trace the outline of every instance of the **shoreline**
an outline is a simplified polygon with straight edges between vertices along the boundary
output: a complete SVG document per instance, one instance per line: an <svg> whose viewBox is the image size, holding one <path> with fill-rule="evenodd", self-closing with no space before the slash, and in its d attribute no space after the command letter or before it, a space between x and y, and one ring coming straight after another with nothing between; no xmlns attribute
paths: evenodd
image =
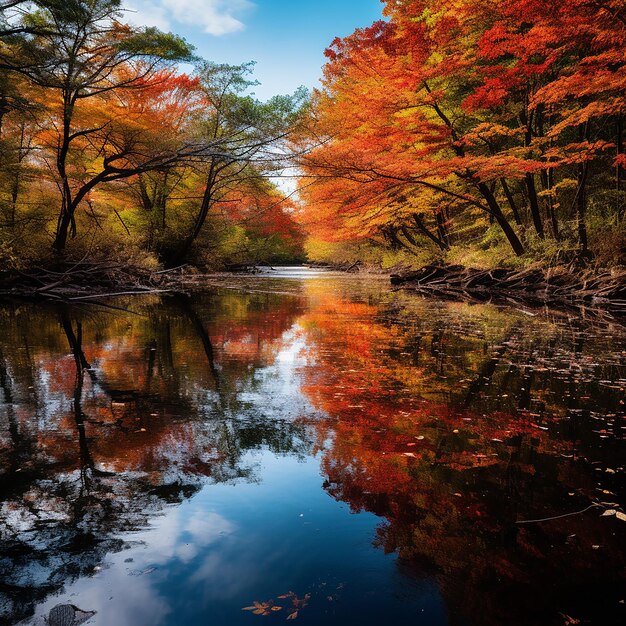
<svg viewBox="0 0 626 626"><path fill-rule="evenodd" d="M606 314L626 323L626 270L618 270L578 275L558 269L546 272L537 269L515 270L501 268L482 270L456 265L427 265L420 269L390 276L391 284L401 289L452 300L467 300L477 302L510 305L523 305L533 308L548 307L562 310L577 311L585 310Z"/></svg>
<svg viewBox="0 0 626 626"><path fill-rule="evenodd" d="M352 264L308 263L300 267L344 273L348 276L367 275L389 278L391 285L399 289L450 300L459 300L536 308L546 307L572 311L586 310L603 313L626 323L626 270L617 270L577 275L560 267L546 272L537 269L515 270L501 268L482 270L456 265L427 265L417 270L389 271L373 271L359 263ZM0 301L18 299L34 301L61 302L90 301L121 296L184 294L203 288L203 280L212 277L254 277L262 266L244 270L204 273L192 266L183 266L171 269L120 266L110 262L90 262L84 261L53 269L36 268L28 272L0 272ZM279 272L281 266L270 266Z"/></svg>

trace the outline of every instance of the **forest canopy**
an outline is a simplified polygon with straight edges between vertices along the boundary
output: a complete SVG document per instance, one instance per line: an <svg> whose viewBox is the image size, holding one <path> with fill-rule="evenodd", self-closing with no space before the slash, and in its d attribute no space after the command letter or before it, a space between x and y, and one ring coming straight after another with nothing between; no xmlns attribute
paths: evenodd
<svg viewBox="0 0 626 626"><path fill-rule="evenodd" d="M254 63L229 65L201 59L184 39L154 28L128 25L121 0L5 0L0 3L0 263L20 269L44 263L46 259L96 257L123 249L125 261L173 267L187 263L208 267L304 261L363 262L385 266L418 265L435 260L474 266L591 263L609 267L624 264L626 191L624 117L626 103L626 3L622 0L446 0L383 0L383 19L329 45L321 86L310 95L305 89L263 102L254 97ZM297 189L285 181L298 177Z"/></svg>
<svg viewBox="0 0 626 626"><path fill-rule="evenodd" d="M307 248L316 257L386 258L389 264L401 258L442 258L467 264L522 263L532 259L552 262L595 259L606 265L623 263L626 239L622 223L626 206L624 136L626 97L626 4L621 0L448 0L386 0L383 20L332 43L326 52L323 85L314 95L308 129L302 139L311 149L302 160L306 226L312 237Z"/></svg>

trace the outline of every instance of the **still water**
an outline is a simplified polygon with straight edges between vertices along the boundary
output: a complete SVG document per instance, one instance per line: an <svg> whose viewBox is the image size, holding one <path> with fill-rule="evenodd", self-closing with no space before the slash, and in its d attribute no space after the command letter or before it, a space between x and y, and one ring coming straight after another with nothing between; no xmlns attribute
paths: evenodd
<svg viewBox="0 0 626 626"><path fill-rule="evenodd" d="M52 305L6 304L0 310L0 624L41 624L57 604L74 604L93 626L250 626L295 620L302 625L371 625L401 623L435 625L626 624L626 448L625 441L626 331L619 325L548 312L438 301L391 290L386 280L293 269L250 277L213 279L205 289L189 297L121 298L101 304Z"/></svg>

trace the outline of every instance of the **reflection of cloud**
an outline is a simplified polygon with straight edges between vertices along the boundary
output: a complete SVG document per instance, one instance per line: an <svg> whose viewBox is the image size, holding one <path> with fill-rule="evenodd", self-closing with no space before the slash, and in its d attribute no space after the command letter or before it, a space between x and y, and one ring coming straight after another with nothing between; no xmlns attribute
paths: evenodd
<svg viewBox="0 0 626 626"><path fill-rule="evenodd" d="M127 8L126 19L134 24L155 26L164 30L170 30L173 22L202 28L204 32L215 36L219 36L244 30L245 24L238 18L255 6L248 0L130 0Z"/></svg>
<svg viewBox="0 0 626 626"><path fill-rule="evenodd" d="M199 548L207 547L215 543L226 535L232 534L235 530L235 525L217 513L209 512L201 509L195 510L189 518L185 519L186 507L170 509L167 514L155 519L149 530L133 534L133 540L145 541L145 545L140 554L141 563L146 566L163 565L174 559L178 559L184 562L188 562L196 556Z"/></svg>
<svg viewBox="0 0 626 626"><path fill-rule="evenodd" d="M235 528L233 524L221 516L216 513L207 513L200 510L195 513L188 521L185 526L185 530L190 534L196 543L201 546L208 546L214 543L222 536L232 533Z"/></svg>
<svg viewBox="0 0 626 626"><path fill-rule="evenodd" d="M207 602L217 597L221 599L237 597L244 589L249 588L256 577L255 572L246 567L244 555L234 559L232 554L226 555L218 552L208 554L194 573L189 579L189 583L200 583L203 590L203 601Z"/></svg>
<svg viewBox="0 0 626 626"><path fill-rule="evenodd" d="M131 533L125 537L133 546L118 553L110 553L102 569L93 577L82 577L67 587L61 596L53 596L37 607L36 618L42 618L55 604L64 603L78 604L83 609L96 611L94 626L110 625L123 626L155 626L167 622L172 610L169 599L164 596L159 588L163 578L163 570L174 567L177 562L187 565L205 549L234 532L237 526L221 515L199 508L197 500L195 506L191 504L169 508L145 530ZM203 560L199 570L191 577L190 582L208 579L218 582L226 572L228 581L236 581L238 575L235 567L229 572L228 559L218 551ZM37 619L25 621L24 626L38 624ZM215 571L206 571L207 566L213 567Z"/></svg>

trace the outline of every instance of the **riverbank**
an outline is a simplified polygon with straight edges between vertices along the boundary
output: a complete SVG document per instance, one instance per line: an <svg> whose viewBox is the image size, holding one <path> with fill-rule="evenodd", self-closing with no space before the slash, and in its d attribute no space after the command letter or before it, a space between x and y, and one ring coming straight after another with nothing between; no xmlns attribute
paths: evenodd
<svg viewBox="0 0 626 626"><path fill-rule="evenodd" d="M446 298L485 301L508 304L522 304L530 306L546 306L571 309L590 308L601 310L620 317L626 317L626 270L574 273L563 268L555 268L546 272L539 269L516 270L500 268L485 270L468 268L458 265L428 265L418 270L391 275L391 283L402 288Z"/></svg>
<svg viewBox="0 0 626 626"><path fill-rule="evenodd" d="M68 301L120 295L138 295L150 293L178 292L183 291L187 277L196 274L196 270L186 266L167 270L138 265L119 264L112 261L84 261L60 261L51 268L37 267L25 271L15 270L0 272L0 297L9 298L11 297Z"/></svg>
<svg viewBox="0 0 626 626"><path fill-rule="evenodd" d="M302 267L351 274L388 276L393 286L441 298L535 307L548 307L571 310L590 309L626 320L626 270L585 271L577 274L566 268L553 268L545 272L539 268L519 270L500 268L486 270L469 268L459 265L427 265L418 270L401 269L395 273L378 270L362 264L329 264L311 263ZM13 298L67 301L92 300L116 296L174 293L188 293L203 286L211 276L190 265L169 269L136 265L131 266L112 262L68 261L49 268L36 267L29 271L0 271L0 298ZM220 273L220 276L230 276L235 281L246 275L253 275L261 269L252 267L243 271Z"/></svg>

